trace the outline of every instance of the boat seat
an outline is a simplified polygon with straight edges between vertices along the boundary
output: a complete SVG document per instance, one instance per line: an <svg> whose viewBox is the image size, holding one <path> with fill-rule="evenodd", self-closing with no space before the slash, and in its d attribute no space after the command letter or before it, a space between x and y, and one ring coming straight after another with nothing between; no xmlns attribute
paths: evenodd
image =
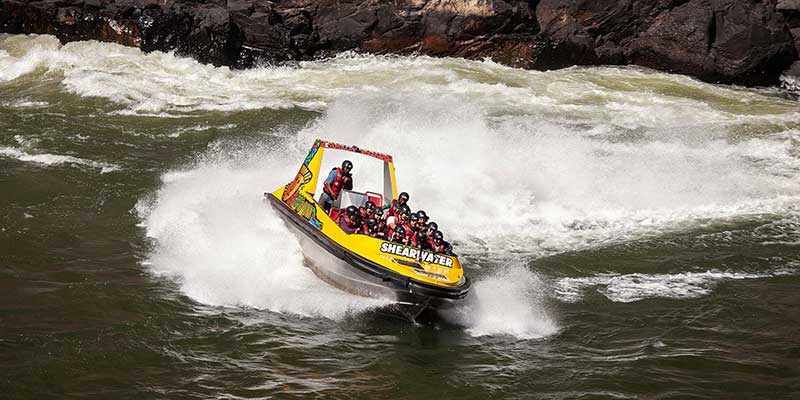
<svg viewBox="0 0 800 400"><path fill-rule="evenodd" d="M343 209L341 208L331 208L328 214L333 220L334 221L338 221L340 215L343 211Z"/></svg>
<svg viewBox="0 0 800 400"><path fill-rule="evenodd" d="M381 194L374 192L368 191L364 193L368 196L368 201L370 201L375 205L378 207L382 207L383 197Z"/></svg>

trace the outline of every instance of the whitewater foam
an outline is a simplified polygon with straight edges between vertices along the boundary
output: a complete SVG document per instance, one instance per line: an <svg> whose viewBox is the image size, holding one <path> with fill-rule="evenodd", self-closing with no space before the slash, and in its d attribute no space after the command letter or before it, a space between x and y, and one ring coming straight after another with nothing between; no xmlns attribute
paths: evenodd
<svg viewBox="0 0 800 400"><path fill-rule="evenodd" d="M707 84L690 78L634 68L573 68L550 72L527 71L506 67L488 60L474 61L447 58L382 56L346 53L327 60L299 63L293 67L264 67L241 71L201 64L191 59L160 52L143 53L138 49L94 41L70 43L62 46L53 36L10 36L0 41L0 48L7 51L0 58L0 81L15 79L40 68L63 74L62 83L67 91L83 96L98 96L126 106L125 112L131 115L178 115L199 110L238 111L266 108L278 109L295 107L323 111L341 98L384 92L429 97L452 96L460 101L476 104L489 115L525 115L572 123L605 124L627 129L731 126L748 123L761 126L796 123L800 115L793 102L767 97L758 91Z"/></svg>
<svg viewBox="0 0 800 400"><path fill-rule="evenodd" d="M50 104L45 101L33 101L25 99L20 99L20 100L4 102L0 102L0 107L17 108L41 108L46 107Z"/></svg>
<svg viewBox="0 0 800 400"><path fill-rule="evenodd" d="M6 147L0 147L0 155L17 159L18 161L29 162L50 166L54 165L69 164L92 167L100 170L102 174L120 170L121 166L114 164L89 160L72 156L43 153L41 154L31 154L18 148Z"/></svg>
<svg viewBox="0 0 800 400"><path fill-rule="evenodd" d="M470 294L462 305L450 310L440 311L441 315L451 322L464 326L472 336L499 335L510 335L520 339L534 339L546 337L556 334L560 328L544 303L545 284L539 277L522 266L510 264L502 267L488 276L473 283Z"/></svg>
<svg viewBox="0 0 800 400"><path fill-rule="evenodd" d="M711 270L703 272L688 272L672 274L600 274L588 277L566 278L559 279L555 284L555 293L560 300L567 302L576 302L582 299L584 291L593 287L600 287L595 290L613 302L628 303L653 298L687 299L701 297L710 294L719 283L730 280L759 279L777 276L798 274L796 269L780 269L768 272L758 273L735 272Z"/></svg>

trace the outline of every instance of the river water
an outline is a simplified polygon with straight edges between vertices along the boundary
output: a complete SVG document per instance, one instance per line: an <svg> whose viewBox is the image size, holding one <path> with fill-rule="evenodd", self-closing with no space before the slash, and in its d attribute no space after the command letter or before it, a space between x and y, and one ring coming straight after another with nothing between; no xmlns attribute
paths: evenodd
<svg viewBox="0 0 800 400"><path fill-rule="evenodd" d="M0 36L0 392L4 398L282 398L396 399L726 398L791 399L800 392L800 106L778 92L711 85L685 77L632 68L576 68L547 72L523 71L484 61L345 54L330 60L238 71L198 64L191 59L94 42L60 44L51 36ZM387 302L350 296L324 284L303 266L299 245L260 197L290 180L316 137L390 153L395 157L399 189L410 192L412 208L425 208L453 242L475 286L462 307L413 324L391 314Z"/></svg>

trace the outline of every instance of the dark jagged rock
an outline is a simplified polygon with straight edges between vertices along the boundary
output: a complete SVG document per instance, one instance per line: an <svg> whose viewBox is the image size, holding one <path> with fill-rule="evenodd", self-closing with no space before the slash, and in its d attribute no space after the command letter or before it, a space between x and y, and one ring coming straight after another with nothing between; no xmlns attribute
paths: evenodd
<svg viewBox="0 0 800 400"><path fill-rule="evenodd" d="M347 50L406 54L415 53L476 59L488 57L512 66L545 70L577 65L634 64L696 76L706 81L757 85L775 84L800 53L800 0L528 0L398 0L390 2L369 0L2 0L0 7L0 32L53 34L63 41L94 39L140 47L143 51L163 50L191 56L205 63L243 68L263 63L277 63L309 59Z"/></svg>

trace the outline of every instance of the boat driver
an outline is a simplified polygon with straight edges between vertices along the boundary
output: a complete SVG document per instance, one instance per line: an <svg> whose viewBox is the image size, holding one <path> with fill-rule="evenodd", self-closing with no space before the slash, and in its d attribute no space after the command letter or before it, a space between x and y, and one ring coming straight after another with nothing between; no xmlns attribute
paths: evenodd
<svg viewBox="0 0 800 400"><path fill-rule="evenodd" d="M320 202L323 209L327 214L330 210L333 203L339 196L342 189L348 190L352 190L353 186L352 176L350 173L353 167L352 161L344 160L340 167L333 168L326 179L323 184L323 192L320 198Z"/></svg>

